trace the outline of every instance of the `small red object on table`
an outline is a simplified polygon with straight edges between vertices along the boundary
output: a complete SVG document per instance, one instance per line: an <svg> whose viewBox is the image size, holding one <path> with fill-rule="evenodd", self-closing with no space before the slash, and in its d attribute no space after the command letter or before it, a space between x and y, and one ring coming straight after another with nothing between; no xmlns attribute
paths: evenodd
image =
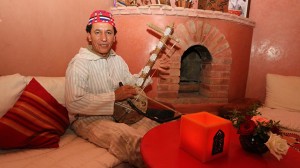
<svg viewBox="0 0 300 168"><path fill-rule="evenodd" d="M295 150L290 148L287 155L283 155L283 159L279 161L269 152L265 153L264 155L260 155L246 152L242 148L239 142L239 135L234 131L231 132L230 148L228 155L204 163L197 159L187 152L180 148L180 120L177 120L162 124L150 130L143 138L141 144L141 153L144 160L147 166L151 168L195 168L199 167L204 168L224 168L222 167L231 168L252 168L256 167L263 168L281 168L285 167L292 168L298 168L300 164L300 153Z"/></svg>

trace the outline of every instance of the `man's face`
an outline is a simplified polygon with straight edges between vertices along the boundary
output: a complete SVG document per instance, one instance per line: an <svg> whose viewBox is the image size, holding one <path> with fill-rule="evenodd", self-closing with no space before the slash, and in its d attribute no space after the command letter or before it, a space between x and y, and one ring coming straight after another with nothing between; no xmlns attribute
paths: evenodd
<svg viewBox="0 0 300 168"><path fill-rule="evenodd" d="M115 41L115 36L113 26L107 23L94 23L92 26L91 33L88 33L88 40L91 42L93 50L98 53L104 57L107 57L110 50L112 46Z"/></svg>

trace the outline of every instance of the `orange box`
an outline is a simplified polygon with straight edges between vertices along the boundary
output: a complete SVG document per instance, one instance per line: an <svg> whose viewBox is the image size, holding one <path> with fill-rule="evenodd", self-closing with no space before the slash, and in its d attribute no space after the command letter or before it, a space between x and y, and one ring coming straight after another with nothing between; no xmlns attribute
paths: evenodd
<svg viewBox="0 0 300 168"><path fill-rule="evenodd" d="M232 123L228 120L217 116L207 112L200 112L196 113L183 115L181 118L180 133L180 147L187 152L203 162L206 162L225 155L228 153L229 149L230 137L230 133L232 129Z"/></svg>

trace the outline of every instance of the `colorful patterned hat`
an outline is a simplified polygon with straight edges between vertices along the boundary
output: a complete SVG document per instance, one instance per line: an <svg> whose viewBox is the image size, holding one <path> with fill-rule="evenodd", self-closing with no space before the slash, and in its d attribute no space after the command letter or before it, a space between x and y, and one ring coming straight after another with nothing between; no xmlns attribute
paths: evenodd
<svg viewBox="0 0 300 168"><path fill-rule="evenodd" d="M91 24L101 22L104 23L108 23L115 27L114 19L112 18L112 14L109 12L102 10L98 10L94 11L90 16L90 18L88 24L89 25L93 25Z"/></svg>

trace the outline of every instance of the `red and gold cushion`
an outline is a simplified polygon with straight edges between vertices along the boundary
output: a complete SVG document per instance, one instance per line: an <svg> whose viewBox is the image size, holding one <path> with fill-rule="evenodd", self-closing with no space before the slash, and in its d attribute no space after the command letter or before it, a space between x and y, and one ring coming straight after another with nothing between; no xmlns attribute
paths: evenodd
<svg viewBox="0 0 300 168"><path fill-rule="evenodd" d="M0 120L0 149L27 148L54 148L60 146L58 145L60 138L60 136L63 135L66 129L69 125L68 113L65 107L58 103L56 99L50 94L33 78L27 86L18 100L14 105Z"/></svg>

